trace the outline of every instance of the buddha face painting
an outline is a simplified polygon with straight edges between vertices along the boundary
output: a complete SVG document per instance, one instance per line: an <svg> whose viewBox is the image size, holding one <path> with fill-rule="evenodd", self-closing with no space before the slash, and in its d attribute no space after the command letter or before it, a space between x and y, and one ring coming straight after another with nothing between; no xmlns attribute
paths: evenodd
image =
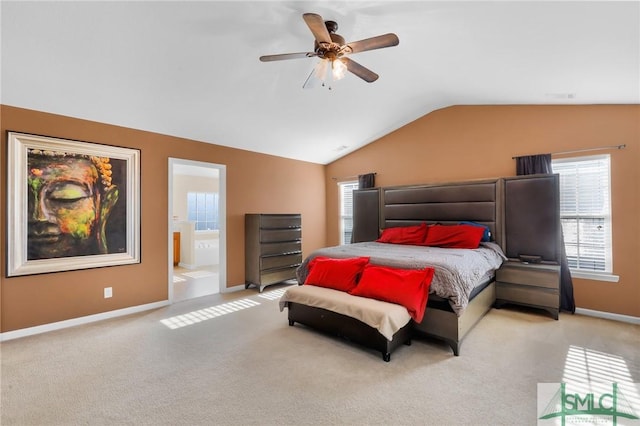
<svg viewBox="0 0 640 426"><path fill-rule="evenodd" d="M117 201L118 193L117 187L111 183L111 166L109 159L90 156L38 150L31 150L28 155L28 197L27 252L28 260L99 254L109 253L105 236L105 227L110 211Z"/></svg>

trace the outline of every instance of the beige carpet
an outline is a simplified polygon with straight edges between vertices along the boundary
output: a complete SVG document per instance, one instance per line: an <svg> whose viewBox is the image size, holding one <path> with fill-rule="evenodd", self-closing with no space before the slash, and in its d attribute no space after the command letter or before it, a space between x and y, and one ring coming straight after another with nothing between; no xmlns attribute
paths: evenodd
<svg viewBox="0 0 640 426"><path fill-rule="evenodd" d="M435 340L419 340L394 352L389 363L382 362L380 354L326 336L299 325L288 326L286 312L279 312L277 294L268 287L262 295L253 290L200 298L145 313L1 343L1 425L293 425L318 424L471 425L535 425L538 417L537 383L590 380L625 383L626 395L640 413L640 397L633 383L640 382L640 326L587 317L562 314L558 322L540 312L506 308L489 312L463 343L460 357L454 357L447 345Z"/></svg>

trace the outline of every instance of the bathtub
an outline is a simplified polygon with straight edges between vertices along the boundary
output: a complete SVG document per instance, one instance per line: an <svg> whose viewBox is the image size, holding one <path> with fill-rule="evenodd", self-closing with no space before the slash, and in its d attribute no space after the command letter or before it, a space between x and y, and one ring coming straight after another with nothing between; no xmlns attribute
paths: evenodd
<svg viewBox="0 0 640 426"><path fill-rule="evenodd" d="M195 231L195 226L193 222L183 222L180 227L180 266L189 269L193 269L204 266L219 265L219 230Z"/></svg>

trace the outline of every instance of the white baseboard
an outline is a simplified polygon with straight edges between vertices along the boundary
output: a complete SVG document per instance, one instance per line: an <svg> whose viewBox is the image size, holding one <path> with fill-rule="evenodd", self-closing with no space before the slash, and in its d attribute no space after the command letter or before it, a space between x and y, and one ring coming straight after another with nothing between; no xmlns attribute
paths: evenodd
<svg viewBox="0 0 640 426"><path fill-rule="evenodd" d="M0 334L0 342L52 331L103 320L122 316L159 308L168 305L169 301L162 301L148 304L130 307L112 311L66 320L38 326L1 333Z"/></svg>
<svg viewBox="0 0 640 426"><path fill-rule="evenodd" d="M640 317L636 317L625 315L606 312L586 309L582 308L576 308L575 313L587 316L591 316L600 318L625 322L633 324L640 325Z"/></svg>

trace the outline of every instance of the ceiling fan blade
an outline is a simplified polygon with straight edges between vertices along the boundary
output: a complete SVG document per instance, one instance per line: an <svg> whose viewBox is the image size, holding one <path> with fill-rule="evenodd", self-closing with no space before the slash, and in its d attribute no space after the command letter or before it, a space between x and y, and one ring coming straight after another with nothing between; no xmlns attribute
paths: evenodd
<svg viewBox="0 0 640 426"><path fill-rule="evenodd" d="M318 43L331 43L332 41L329 33L325 24L324 19L320 15L312 13L303 13L303 18L306 23L313 34L315 38Z"/></svg>
<svg viewBox="0 0 640 426"><path fill-rule="evenodd" d="M395 46L399 44L399 40L397 36L392 33L382 35L365 39L359 41L347 43L347 47L351 49L350 53L357 53L359 52L377 49Z"/></svg>
<svg viewBox="0 0 640 426"><path fill-rule="evenodd" d="M303 89L312 89L322 85L322 81L318 78L316 71L316 69L313 69L305 81L303 85Z"/></svg>
<svg viewBox="0 0 640 426"><path fill-rule="evenodd" d="M347 57L343 57L338 60L343 62L346 66L347 70L369 83L376 81L379 77L377 74L365 67Z"/></svg>
<svg viewBox="0 0 640 426"><path fill-rule="evenodd" d="M261 56L259 61L266 62L284 60L314 57L318 55L314 52L300 52L298 53L278 54Z"/></svg>

